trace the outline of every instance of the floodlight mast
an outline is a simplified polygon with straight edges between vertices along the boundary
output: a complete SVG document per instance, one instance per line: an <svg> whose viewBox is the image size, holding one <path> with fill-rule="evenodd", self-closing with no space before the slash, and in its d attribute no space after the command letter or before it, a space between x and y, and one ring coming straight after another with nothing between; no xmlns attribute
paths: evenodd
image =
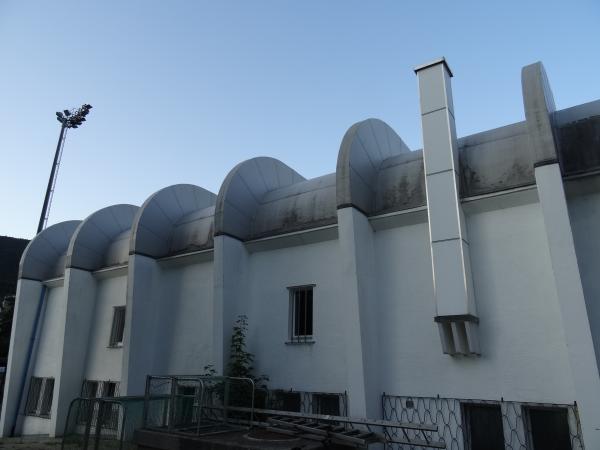
<svg viewBox="0 0 600 450"><path fill-rule="evenodd" d="M38 224L37 235L45 228L48 219L51 200L56 181L58 165L59 165L67 129L72 128L77 128L83 124L86 120L86 116L92 108L90 104L85 104L78 108L61 112L56 112L57 120L62 124L51 171L47 187L42 210Z"/></svg>

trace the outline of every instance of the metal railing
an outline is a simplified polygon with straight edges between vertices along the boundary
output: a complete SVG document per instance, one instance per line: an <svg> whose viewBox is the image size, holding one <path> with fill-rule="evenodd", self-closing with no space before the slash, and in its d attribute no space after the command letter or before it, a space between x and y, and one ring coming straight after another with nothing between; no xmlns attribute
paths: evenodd
<svg viewBox="0 0 600 450"><path fill-rule="evenodd" d="M70 404L62 440L61 449L103 450L114 449L124 450L137 448L132 442L134 431L142 426L143 397L120 397L118 398L76 398Z"/></svg>
<svg viewBox="0 0 600 450"><path fill-rule="evenodd" d="M147 376L143 415L143 427L147 429L197 435L228 430L232 428L240 428L237 424L241 419L251 424L254 420L254 403L256 394L253 380L248 378L225 377L219 376L192 376L188 375L180 376L153 376ZM233 412L228 409L233 406L250 408L248 413Z"/></svg>

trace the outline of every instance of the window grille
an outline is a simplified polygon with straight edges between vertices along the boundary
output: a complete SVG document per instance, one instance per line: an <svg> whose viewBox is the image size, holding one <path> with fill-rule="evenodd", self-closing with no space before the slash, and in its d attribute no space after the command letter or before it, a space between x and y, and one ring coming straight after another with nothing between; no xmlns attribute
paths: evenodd
<svg viewBox="0 0 600 450"><path fill-rule="evenodd" d="M30 383L28 396L26 404L26 411L25 411L27 415L37 415L37 407L39 400L42 387L43 379L36 377L32 377Z"/></svg>
<svg viewBox="0 0 600 450"><path fill-rule="evenodd" d="M117 347L122 346L124 329L125 321L125 306L119 306L114 308L113 321L111 330L109 346L112 347Z"/></svg>
<svg viewBox="0 0 600 450"><path fill-rule="evenodd" d="M81 396L83 398L94 398L119 397L119 381L86 380L82 383Z"/></svg>
<svg viewBox="0 0 600 450"><path fill-rule="evenodd" d="M80 403L79 414L77 420L77 424L85 424L92 417L94 424L99 418L99 413L103 424L106 429L115 430L118 428L120 413L119 405L114 403L106 403L101 410L98 407L98 403L91 401ZM115 381L91 380L84 380L81 391L81 397L85 399L106 398L119 397L119 382Z"/></svg>
<svg viewBox="0 0 600 450"><path fill-rule="evenodd" d="M289 288L290 294L290 341L295 343L302 342L312 342L313 336L313 291L314 285L295 287Z"/></svg>
<svg viewBox="0 0 600 450"><path fill-rule="evenodd" d="M81 396L84 398L95 398L97 395L99 382L94 380L84 380L84 382L82 388Z"/></svg>
<svg viewBox="0 0 600 450"><path fill-rule="evenodd" d="M25 410L26 415L49 418L53 399L54 379L52 378L32 377L30 383L28 395Z"/></svg>
<svg viewBox="0 0 600 450"><path fill-rule="evenodd" d="M543 430L544 436L552 433L556 435L564 434L564 429L568 429L570 443L561 448L576 450L584 449L577 404L552 404L517 402L503 400L464 399L435 397L416 397L388 395L384 393L382 397L383 419L388 420L421 424L429 423L438 426L438 432L427 432L428 439L445 441L447 450L463 450L472 448L469 418L469 414L464 414L466 406L476 405L500 407L505 450L530 450L535 442L536 429ZM567 424L565 426L565 412L561 417L553 416L548 422L543 418L537 425L531 422L531 410L565 411ZM419 450L418 447L399 444L392 444L389 450ZM384 431L389 438L406 438L396 430L388 428ZM409 430L408 437L419 438L417 434ZM560 442L561 436L556 436L554 443ZM541 449L548 449L543 445Z"/></svg>
<svg viewBox="0 0 600 450"><path fill-rule="evenodd" d="M104 383L104 388L103 397L114 397L118 396L118 383L116 382L112 382L108 381Z"/></svg>
<svg viewBox="0 0 600 450"><path fill-rule="evenodd" d="M46 378L45 381L43 391L41 398L40 410L39 415L43 417L50 417L50 413L52 404L53 397L54 383L54 378Z"/></svg>
<svg viewBox="0 0 600 450"><path fill-rule="evenodd" d="M340 416L340 396L335 394L330 394L314 393L312 400L312 409L314 414L331 415Z"/></svg>
<svg viewBox="0 0 600 450"><path fill-rule="evenodd" d="M265 391L265 405L266 409L270 409L303 413L308 414L336 415L347 416L347 393L334 393L301 391L274 389Z"/></svg>

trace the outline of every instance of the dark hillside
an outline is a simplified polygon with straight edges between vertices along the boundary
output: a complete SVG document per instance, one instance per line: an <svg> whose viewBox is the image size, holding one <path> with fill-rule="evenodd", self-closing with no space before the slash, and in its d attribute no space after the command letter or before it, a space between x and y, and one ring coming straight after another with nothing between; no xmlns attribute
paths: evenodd
<svg viewBox="0 0 600 450"><path fill-rule="evenodd" d="M3 361L7 357L10 339L12 316L14 305L14 297L16 290L19 263L22 254L29 241L28 240L15 238L4 236L0 236L0 365L4 365Z"/></svg>
<svg viewBox="0 0 600 450"><path fill-rule="evenodd" d="M0 300L7 295L14 295L15 293L19 262L23 251L29 242L28 240L15 238L4 236L0 236Z"/></svg>

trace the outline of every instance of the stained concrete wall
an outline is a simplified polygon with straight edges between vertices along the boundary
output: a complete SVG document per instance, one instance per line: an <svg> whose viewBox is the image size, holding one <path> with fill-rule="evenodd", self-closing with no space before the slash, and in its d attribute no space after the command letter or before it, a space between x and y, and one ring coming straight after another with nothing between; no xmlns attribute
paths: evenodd
<svg viewBox="0 0 600 450"><path fill-rule="evenodd" d="M442 355L437 330L432 318L435 314L427 224L423 223L375 232L376 263L379 291L380 334L381 358L380 374L382 390L400 395L495 399L541 402L572 403L574 395L567 354L545 238L539 231L543 224L539 204L532 204L466 216L470 236L474 286L478 302L482 356L478 358L458 358Z"/></svg>

